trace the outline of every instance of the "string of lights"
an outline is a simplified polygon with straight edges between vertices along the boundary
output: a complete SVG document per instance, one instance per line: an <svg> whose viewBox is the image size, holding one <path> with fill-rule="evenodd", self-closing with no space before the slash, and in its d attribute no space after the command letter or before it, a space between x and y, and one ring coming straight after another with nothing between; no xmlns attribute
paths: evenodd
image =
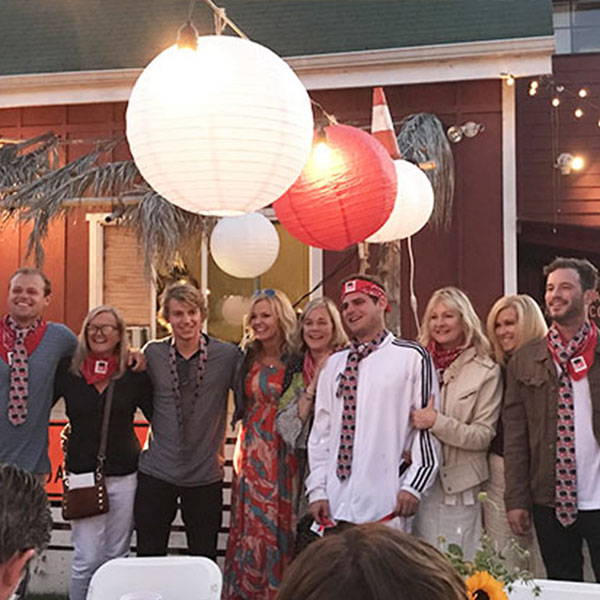
<svg viewBox="0 0 600 600"><path fill-rule="evenodd" d="M579 87L576 89L572 89L565 85L556 81L551 75L546 75L530 81L528 91L529 96L534 97L542 94L548 97L552 107L556 109L568 102L572 103L572 116L576 119L580 119L590 112L595 112L597 126L600 127L600 102L596 102L593 98L588 88L584 87Z"/></svg>

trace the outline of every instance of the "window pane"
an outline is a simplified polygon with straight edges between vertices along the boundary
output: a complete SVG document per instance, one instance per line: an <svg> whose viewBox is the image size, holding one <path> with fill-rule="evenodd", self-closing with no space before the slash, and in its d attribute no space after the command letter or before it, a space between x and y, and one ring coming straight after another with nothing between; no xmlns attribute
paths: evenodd
<svg viewBox="0 0 600 600"><path fill-rule="evenodd" d="M555 2L553 5L553 21L554 27L568 27L570 24L570 11L569 2Z"/></svg>
<svg viewBox="0 0 600 600"><path fill-rule="evenodd" d="M556 54L569 54L572 52L571 45L571 29L555 29L555 38Z"/></svg>
<svg viewBox="0 0 600 600"><path fill-rule="evenodd" d="M600 27L583 27L574 29L573 28L572 37L573 52L594 52L600 50Z"/></svg>
<svg viewBox="0 0 600 600"><path fill-rule="evenodd" d="M595 26L600 27L600 2L596 1L591 2L579 2L575 5L575 9L573 15L573 27L582 26L587 26L585 27Z"/></svg>

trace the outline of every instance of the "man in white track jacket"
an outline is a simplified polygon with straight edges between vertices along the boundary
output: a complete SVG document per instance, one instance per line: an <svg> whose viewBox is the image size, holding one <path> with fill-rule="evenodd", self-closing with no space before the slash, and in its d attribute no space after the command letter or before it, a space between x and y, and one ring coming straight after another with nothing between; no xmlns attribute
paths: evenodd
<svg viewBox="0 0 600 600"><path fill-rule="evenodd" d="M417 343L399 339L385 329L384 315L388 305L387 295L382 285L372 278L360 275L345 280L342 285L342 314L346 326L353 338L351 348L336 353L329 358L318 380L314 421L308 444L310 474L306 483L311 513L318 522L325 525L332 520L359 523L385 521L406 531L410 530L410 518L417 511L420 499L433 482L437 473L439 444L427 430L419 431L411 426L411 412L432 402L435 407L439 404L439 390L429 354Z"/></svg>

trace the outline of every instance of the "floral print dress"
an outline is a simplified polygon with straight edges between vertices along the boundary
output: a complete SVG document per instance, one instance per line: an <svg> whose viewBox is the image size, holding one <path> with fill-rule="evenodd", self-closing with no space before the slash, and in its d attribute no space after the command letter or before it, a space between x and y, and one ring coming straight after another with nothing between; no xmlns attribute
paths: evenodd
<svg viewBox="0 0 600 600"><path fill-rule="evenodd" d="M286 567L293 558L295 521L293 502L297 495L298 469L294 451L288 448L276 429L275 422L285 372L284 368L267 367L256 361L251 366L245 380L245 392L249 402L236 445L230 528L224 572L223 600L247 600L275 598Z"/></svg>

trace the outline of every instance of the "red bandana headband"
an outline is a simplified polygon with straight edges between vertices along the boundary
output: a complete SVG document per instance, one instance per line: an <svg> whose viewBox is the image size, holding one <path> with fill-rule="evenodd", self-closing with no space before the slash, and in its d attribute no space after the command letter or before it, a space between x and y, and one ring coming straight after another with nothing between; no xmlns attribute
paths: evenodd
<svg viewBox="0 0 600 600"><path fill-rule="evenodd" d="M358 292L380 299L384 302L386 311L390 311L390 308L387 295L381 286L371 281L363 279L357 278L345 282L342 287L341 298L342 303L347 294Z"/></svg>

